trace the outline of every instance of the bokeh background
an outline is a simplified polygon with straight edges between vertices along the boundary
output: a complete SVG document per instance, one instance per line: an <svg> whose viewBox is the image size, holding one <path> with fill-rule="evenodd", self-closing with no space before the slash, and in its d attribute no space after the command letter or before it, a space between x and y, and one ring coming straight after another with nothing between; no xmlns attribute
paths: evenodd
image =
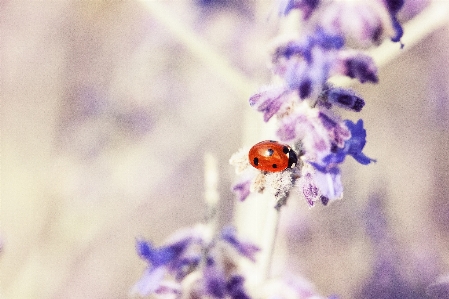
<svg viewBox="0 0 449 299"><path fill-rule="evenodd" d="M229 187L235 179L234 170L228 164L229 157L243 145L249 146L263 137L270 138L259 115L248 108L247 99L259 86L270 82L268 44L280 29L271 1L199 0L155 1L151 6L138 1L6 1L0 2L1 195L0 260L0 298L16 299L127 298L129 290L146 266L135 254L135 237L142 236L159 244L174 230L200 222L205 215L203 157L205 152L213 153L219 162L220 223L231 222L235 202ZM299 196L293 196L284 210L274 269L278 272L286 268L311 280L321 294L340 294L342 298L425 298L425 287L449 270L449 71L448 24L435 29L386 65L381 68L379 85L353 86L365 98L367 105L359 115L345 113L346 118L363 118L368 132L367 155L378 160L375 165L363 166L348 160L343 168L345 199L329 206L310 209ZM400 17L404 20L413 19L427 3L409 0Z"/></svg>

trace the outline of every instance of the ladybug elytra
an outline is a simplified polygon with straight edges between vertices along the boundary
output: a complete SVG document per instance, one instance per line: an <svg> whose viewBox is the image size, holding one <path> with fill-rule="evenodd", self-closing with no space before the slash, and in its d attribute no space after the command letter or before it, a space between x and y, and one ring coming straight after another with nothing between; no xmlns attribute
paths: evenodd
<svg viewBox="0 0 449 299"><path fill-rule="evenodd" d="M282 144L276 141L271 140L267 140L258 143L253 146L250 150L248 155L250 163L252 166L262 171L273 172L279 172L284 170L287 168L292 168L297 162L297 156L290 146Z"/></svg>

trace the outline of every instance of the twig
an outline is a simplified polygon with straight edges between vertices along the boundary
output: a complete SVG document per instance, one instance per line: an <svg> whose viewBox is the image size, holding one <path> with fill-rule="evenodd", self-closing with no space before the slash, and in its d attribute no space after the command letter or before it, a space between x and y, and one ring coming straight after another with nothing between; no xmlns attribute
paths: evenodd
<svg viewBox="0 0 449 299"><path fill-rule="evenodd" d="M140 0L155 19L166 27L188 50L217 73L220 74L224 81L245 96L249 96L255 89L257 85L249 80L245 75L233 68L227 60L210 46L209 43L193 32L189 27L182 23L159 1Z"/></svg>

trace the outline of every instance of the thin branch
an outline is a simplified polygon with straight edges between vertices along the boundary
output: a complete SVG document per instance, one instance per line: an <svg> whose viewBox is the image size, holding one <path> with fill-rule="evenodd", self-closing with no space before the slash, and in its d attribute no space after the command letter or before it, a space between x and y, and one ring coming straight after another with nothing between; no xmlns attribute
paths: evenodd
<svg viewBox="0 0 449 299"><path fill-rule="evenodd" d="M203 61L218 74L220 74L223 80L244 96L248 96L253 93L257 85L249 80L246 76L233 67L231 65L224 56L219 54L211 47L209 43L194 32L191 28L180 22L180 19L175 17L160 1L141 0L141 3L147 8L149 13L160 23L164 25L173 36L185 45L188 50L199 59Z"/></svg>
<svg viewBox="0 0 449 299"><path fill-rule="evenodd" d="M218 190L218 163L216 157L209 153L204 154L204 189L205 187L204 199L207 206L207 212L205 221L209 234L211 238L214 236L217 229L219 217L219 204L220 198Z"/></svg>

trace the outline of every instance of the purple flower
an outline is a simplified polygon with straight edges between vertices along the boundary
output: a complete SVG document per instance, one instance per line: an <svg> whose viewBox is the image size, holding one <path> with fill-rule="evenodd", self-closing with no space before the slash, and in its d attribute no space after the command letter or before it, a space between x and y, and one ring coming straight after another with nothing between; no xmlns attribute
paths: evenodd
<svg viewBox="0 0 449 299"><path fill-rule="evenodd" d="M314 206L316 201L321 201L323 205L327 205L331 201L342 198L343 192L343 187L341 181L341 176L340 171L336 166L331 169L327 169L316 163L312 162L308 162L303 168L302 172L301 183L302 192L309 206Z"/></svg>
<svg viewBox="0 0 449 299"><path fill-rule="evenodd" d="M211 258L208 258L206 264L204 271L204 283L205 293L215 298L224 298L226 295L226 276L223 270L219 268L215 261Z"/></svg>
<svg viewBox="0 0 449 299"><path fill-rule="evenodd" d="M239 240L235 229L231 227L225 227L220 234L212 240L207 240L207 231L204 226L197 226L192 229L184 230L176 234L167 245L156 248L149 242L138 239L136 248L139 256L148 262L148 266L141 278L134 286L131 293L143 296L151 294L160 294L179 295L186 291L183 281L188 277L196 278L195 282L188 291L204 293L215 298L224 298L229 295L233 298L248 298L243 288L243 278L238 280L238 259L245 258L255 261L255 253L260 249L253 244Z"/></svg>
<svg viewBox="0 0 449 299"><path fill-rule="evenodd" d="M331 151L333 147L343 147L346 141L351 137L351 133L345 125L323 112L318 112L318 118L321 122L324 128L326 129L330 144L331 148L330 149Z"/></svg>
<svg viewBox="0 0 449 299"><path fill-rule="evenodd" d="M325 7L320 17L320 24L326 31L350 38L362 45L378 44L384 34L392 31L392 26L388 11L384 8L383 4L372 0L366 0L364 1L348 1L332 2Z"/></svg>
<svg viewBox="0 0 449 299"><path fill-rule="evenodd" d="M351 133L351 138L345 141L344 147L336 149L333 153L327 156L322 160L325 165L337 164L342 163L347 155L351 155L356 161L364 165L366 165L372 162L375 162L375 160L368 157L362 153L362 151L366 143L366 131L363 127L363 120L360 119L356 124L349 120L346 120L345 123Z"/></svg>
<svg viewBox="0 0 449 299"><path fill-rule="evenodd" d="M136 251L141 258L148 262L148 266L141 278L132 288L131 293L143 296L153 293L164 292L171 288L175 292L177 288L175 282L174 287L167 286L164 277L167 273L173 275L178 281L184 278L191 271L198 266L200 259L201 252L193 253L189 252L191 248L203 243L202 238L198 236L198 232L194 229L181 232L175 235L176 240L171 242L167 245L157 248L147 241L139 239L136 242Z"/></svg>
<svg viewBox="0 0 449 299"><path fill-rule="evenodd" d="M394 42L399 42L403 35L403 30L401 25L397 19L397 14L402 7L404 3L404 0L383 0L384 3L390 14L393 27L395 31L395 35L390 39ZM401 44L401 49L403 46L403 44Z"/></svg>
<svg viewBox="0 0 449 299"><path fill-rule="evenodd" d="M288 89L297 91L300 99L303 99L317 95L328 78L331 69L336 61L337 51L342 48L344 44L344 40L341 36L328 33L319 27L314 32L314 33L299 40L289 41L278 46L273 55L273 72L284 79Z"/></svg>
<svg viewBox="0 0 449 299"><path fill-rule="evenodd" d="M278 112L283 104L285 103L288 98L289 91L284 87L276 87L272 88L268 87L252 96L249 100L250 106L257 109L258 111L263 112L264 116L264 121L266 122Z"/></svg>
<svg viewBox="0 0 449 299"><path fill-rule="evenodd" d="M150 265L154 268L162 266L166 266L174 263L186 249L191 243L191 238L186 238L175 243L164 247L158 248L153 247L150 242L143 240L137 240L136 245L136 249L139 256L149 262Z"/></svg>
<svg viewBox="0 0 449 299"><path fill-rule="evenodd" d="M204 283L205 293L210 296L214 298L219 298L246 299L250 299L250 297L248 296L244 287L244 277L240 275L231 275L228 277L225 272L221 267L211 260L206 266L204 272Z"/></svg>
<svg viewBox="0 0 449 299"><path fill-rule="evenodd" d="M322 105L329 109L333 105L334 105L357 112L361 111L365 104L364 100L358 96L351 90L342 88L329 87L324 90L320 96L319 100Z"/></svg>
<svg viewBox="0 0 449 299"><path fill-rule="evenodd" d="M353 79L358 79L362 83L368 82L377 83L378 81L377 71L377 67L371 57L362 53L354 51L343 51L339 53L339 57L333 67L332 72L338 74L344 75L349 77Z"/></svg>
<svg viewBox="0 0 449 299"><path fill-rule="evenodd" d="M319 198L319 190L314 181L311 173L306 173L303 178L303 182L302 191L305 198L309 206L314 206L315 201Z"/></svg>
<svg viewBox="0 0 449 299"><path fill-rule="evenodd" d="M240 275L233 275L235 276L231 276L226 285L226 288L227 292L232 299L250 299L250 298L246 293L245 289L244 288L244 277Z"/></svg>
<svg viewBox="0 0 449 299"><path fill-rule="evenodd" d="M293 57L301 57L310 65L313 61L312 52L314 48L320 48L327 51L334 50L338 50L343 47L345 42L344 38L340 35L327 32L322 28L318 27L313 33L302 38L301 39L289 40L278 45L275 49L273 56L273 63L276 63L283 58L287 59L287 60Z"/></svg>
<svg viewBox="0 0 449 299"><path fill-rule="evenodd" d="M284 75L284 79L289 89L298 91L299 97L301 100L318 94L329 76L329 72L333 63L334 58L334 54L328 51L326 51L320 48L315 48L310 52L312 62L308 63L304 60L292 60L290 64L287 67Z"/></svg>
<svg viewBox="0 0 449 299"><path fill-rule="evenodd" d="M279 6L279 13L283 15L287 15L292 9L298 9L302 11L303 13L303 19L306 20L310 17L314 10L319 6L320 0L281 0Z"/></svg>
<svg viewBox="0 0 449 299"><path fill-rule="evenodd" d="M308 162L317 170L313 175L313 179L320 192L320 198L325 206L330 201L337 199L341 199L343 194L343 187L341 181L341 173L339 168L335 166L327 167L323 167L322 165L312 162Z"/></svg>
<svg viewBox="0 0 449 299"><path fill-rule="evenodd" d="M245 242L238 239L237 237L237 233L235 228L230 226L226 226L228 227L223 228L221 234L221 239L226 242L230 245L235 249L236 249L239 254L251 260L251 261L255 261L255 255L260 249L260 248L253 244L249 242Z"/></svg>
<svg viewBox="0 0 449 299"><path fill-rule="evenodd" d="M243 201L248 197L250 193L251 179L246 179L246 180L239 182L232 187L232 190L237 197L239 201Z"/></svg>

